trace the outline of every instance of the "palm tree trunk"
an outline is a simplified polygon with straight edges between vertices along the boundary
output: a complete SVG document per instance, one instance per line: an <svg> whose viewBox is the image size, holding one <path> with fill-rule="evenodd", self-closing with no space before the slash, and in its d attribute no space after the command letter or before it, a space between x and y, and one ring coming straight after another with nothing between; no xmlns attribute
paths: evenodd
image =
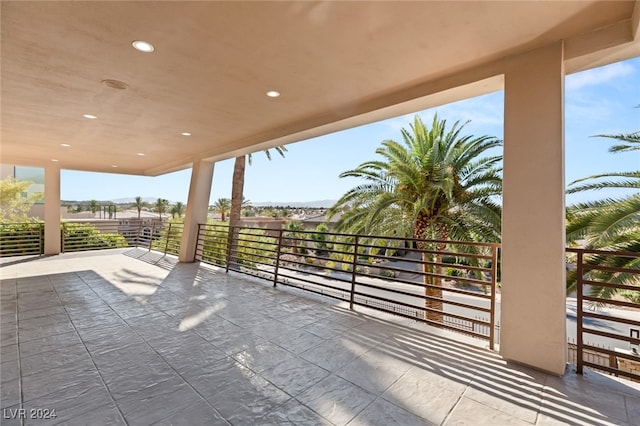
<svg viewBox="0 0 640 426"><path fill-rule="evenodd" d="M237 255L239 228L237 228L240 224L241 211L243 198L244 179L246 164L246 156L243 155L235 158L232 185L232 189L231 206L229 218L230 232L230 248L231 259L236 259ZM223 214L223 221L224 219L224 212Z"/></svg>
<svg viewBox="0 0 640 426"><path fill-rule="evenodd" d="M443 296L441 288L433 288L442 286L442 279L433 275L442 275L442 266L438 265L430 265L435 259L435 263L442 263L442 255L438 254L434 256L424 252L421 253L423 275L423 281L425 288L425 308L427 309L424 314L424 318L431 322L441 324L443 323L443 307L442 298ZM424 214L420 214L416 220L414 227L415 238L425 240L426 232L430 225L428 216ZM425 250L427 247L424 241L419 241L417 245L419 250ZM440 251L445 249L444 245L438 245L437 250Z"/></svg>

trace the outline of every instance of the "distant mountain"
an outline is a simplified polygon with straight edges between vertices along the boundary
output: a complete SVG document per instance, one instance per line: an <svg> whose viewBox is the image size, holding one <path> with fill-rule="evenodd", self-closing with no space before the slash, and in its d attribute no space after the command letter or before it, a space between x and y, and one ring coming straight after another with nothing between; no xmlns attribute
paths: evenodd
<svg viewBox="0 0 640 426"><path fill-rule="evenodd" d="M338 200L319 200L317 201L298 202L288 201L273 201L255 202L251 202L251 205L258 207L281 207L304 208L329 208L333 206Z"/></svg>

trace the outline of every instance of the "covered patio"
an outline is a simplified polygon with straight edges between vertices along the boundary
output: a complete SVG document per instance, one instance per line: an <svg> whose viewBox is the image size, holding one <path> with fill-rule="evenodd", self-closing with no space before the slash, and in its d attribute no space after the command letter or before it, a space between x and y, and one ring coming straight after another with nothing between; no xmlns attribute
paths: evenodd
<svg viewBox="0 0 640 426"><path fill-rule="evenodd" d="M2 315L2 424L91 424L100 418L100 424L159 425L236 424L259 425L306 424L310 425L539 424L583 424L640 425L640 385L589 371L582 376L571 373L560 377L505 361L473 340L450 335L422 324L359 307L352 311L345 303L288 288L278 287L196 263L178 263L176 258L145 250L131 248L43 257L2 259L1 303ZM56 418L42 419L55 410Z"/></svg>

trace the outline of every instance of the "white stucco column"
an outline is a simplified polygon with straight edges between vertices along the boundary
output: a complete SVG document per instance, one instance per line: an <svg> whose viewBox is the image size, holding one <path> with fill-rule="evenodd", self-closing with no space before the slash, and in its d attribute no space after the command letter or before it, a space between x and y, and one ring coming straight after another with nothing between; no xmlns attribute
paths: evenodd
<svg viewBox="0 0 640 426"><path fill-rule="evenodd" d="M564 374L567 344L565 310L566 297L565 276L564 103L563 45L558 43L515 58L505 71L505 106L502 245L502 283L500 352L504 358L529 365L556 374Z"/></svg>
<svg viewBox="0 0 640 426"><path fill-rule="evenodd" d="M61 248L61 239L60 226L61 222L60 213L60 208L61 204L60 199L60 167L56 165L51 165L44 168L45 179L44 186L44 220L45 224L44 239L45 237L44 252L47 255L55 255L60 254Z"/></svg>
<svg viewBox="0 0 640 426"><path fill-rule="evenodd" d="M196 161L193 165L184 223L184 231L182 237L179 255L179 262L193 262L195 259L195 250L197 242L198 224L202 223L206 223L214 169L214 163L209 161Z"/></svg>

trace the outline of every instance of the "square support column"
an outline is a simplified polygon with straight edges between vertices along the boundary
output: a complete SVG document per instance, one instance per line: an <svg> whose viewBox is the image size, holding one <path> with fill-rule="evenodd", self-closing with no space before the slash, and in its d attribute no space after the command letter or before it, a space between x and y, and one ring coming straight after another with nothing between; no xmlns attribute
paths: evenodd
<svg viewBox="0 0 640 426"><path fill-rule="evenodd" d="M45 225L44 236L45 240L44 249L44 254L49 255L56 255L61 253L61 234L60 227L61 223L60 212L61 201L60 200L60 167L53 165L45 167L44 171L45 175L44 192L44 219Z"/></svg>
<svg viewBox="0 0 640 426"><path fill-rule="evenodd" d="M505 71L505 106L502 245L502 276L500 353L505 358L559 375L565 372L567 339L566 333L565 230L564 136L564 75L562 42L514 58Z"/></svg>
<svg viewBox="0 0 640 426"><path fill-rule="evenodd" d="M198 224L202 223L206 223L214 169L214 162L206 161L195 161L193 165L188 199L186 209L184 224L184 229L180 246L179 257L179 262L194 262L198 235Z"/></svg>

